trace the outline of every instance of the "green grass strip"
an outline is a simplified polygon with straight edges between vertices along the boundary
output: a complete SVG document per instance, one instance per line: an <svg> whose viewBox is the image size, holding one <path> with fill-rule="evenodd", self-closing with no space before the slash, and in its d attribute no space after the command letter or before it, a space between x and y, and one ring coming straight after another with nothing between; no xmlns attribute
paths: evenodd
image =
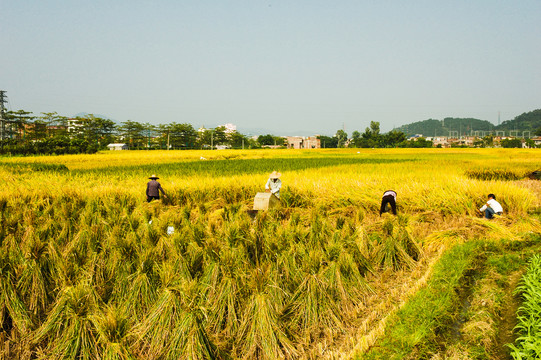
<svg viewBox="0 0 541 360"><path fill-rule="evenodd" d="M516 292L520 293L523 300L523 302L517 313L518 317L518 323L515 329L518 330L519 336L516 341L516 345L511 345L513 359L537 359L541 358L541 255L534 255L531 259L526 273L523 277L519 286L517 287Z"/></svg>
<svg viewBox="0 0 541 360"><path fill-rule="evenodd" d="M446 251L435 266L433 274L427 285L419 291L398 311L390 318L386 328L385 334L381 340L365 354L356 357L359 359L401 359L415 351L420 354L426 354L436 350L435 337L435 330L448 321L448 316L452 313L457 300L457 295L455 291L466 271L471 268L482 244L479 240L458 245Z"/></svg>
<svg viewBox="0 0 541 360"><path fill-rule="evenodd" d="M271 172L272 170L289 171L293 171L304 170L344 165L364 165L387 164L410 162L417 161L410 159L380 158L375 157L371 158L335 157L299 158L277 158L243 159L212 160L204 161L181 161L169 163L122 166L107 167L84 170L74 170L73 173L98 173L101 175L109 175L113 176L120 173L124 176L131 174L134 175L140 175L150 173L158 173L164 176L181 173L185 176L198 175L205 174L211 176L224 176L246 174L255 174Z"/></svg>

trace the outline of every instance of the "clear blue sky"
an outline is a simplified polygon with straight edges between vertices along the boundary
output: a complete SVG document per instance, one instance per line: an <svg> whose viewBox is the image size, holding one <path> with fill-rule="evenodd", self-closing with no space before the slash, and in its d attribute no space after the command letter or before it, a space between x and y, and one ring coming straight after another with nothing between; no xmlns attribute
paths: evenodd
<svg viewBox="0 0 541 360"><path fill-rule="evenodd" d="M55 111L68 117L80 112L102 114L118 121L130 120L154 123L184 122L210 127L230 122L242 129L262 128L278 134L305 132L333 134L344 125L349 135L354 130L364 131L371 121L379 121L383 131L411 122L442 117L473 117L497 123L499 110L502 121L541 107L541 0L374 1L354 1L284 0L218 1L58 0L28 1L0 0L0 89L8 91L9 110L23 109L37 113Z"/></svg>

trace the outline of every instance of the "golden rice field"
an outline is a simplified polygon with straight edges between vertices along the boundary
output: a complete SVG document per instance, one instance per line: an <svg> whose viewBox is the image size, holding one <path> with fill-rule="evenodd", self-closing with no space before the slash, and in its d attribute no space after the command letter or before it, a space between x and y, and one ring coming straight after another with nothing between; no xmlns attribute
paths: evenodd
<svg viewBox="0 0 541 360"><path fill-rule="evenodd" d="M329 149L323 150L179 151L123 151L94 154L0 159L0 357L30 359L322 359L379 358L371 353L389 334L390 318L429 284L444 253L456 246L481 240L486 244L517 244L541 237L540 209L541 182L524 176L541 167L541 151L531 149ZM256 193L263 190L268 174L274 170L282 172L281 209L258 213L253 219L247 212ZM482 206L488 193L494 193L504 209L504 217L489 221L482 218L477 209ZM157 174L168 198L148 204L145 200L146 181L151 174ZM382 193L390 188L396 190L399 216L378 213Z"/></svg>

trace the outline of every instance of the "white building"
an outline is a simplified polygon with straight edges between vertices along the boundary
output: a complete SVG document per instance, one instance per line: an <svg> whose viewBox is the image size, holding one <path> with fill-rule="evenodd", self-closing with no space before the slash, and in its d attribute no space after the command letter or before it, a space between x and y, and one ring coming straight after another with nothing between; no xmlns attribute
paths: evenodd
<svg viewBox="0 0 541 360"><path fill-rule="evenodd" d="M68 133L72 134L76 134L82 131L82 124L80 119L75 119L71 118L67 120L67 127Z"/></svg>
<svg viewBox="0 0 541 360"><path fill-rule="evenodd" d="M315 136L306 137L298 136L286 136L287 144L287 148L294 149L317 149L321 148L321 142L317 135Z"/></svg>
<svg viewBox="0 0 541 360"><path fill-rule="evenodd" d="M124 143L112 143L106 146L111 150L128 150L128 145Z"/></svg>
<svg viewBox="0 0 541 360"><path fill-rule="evenodd" d="M534 137L530 139L534 142L536 146L540 146L541 144L541 136L539 137Z"/></svg>
<svg viewBox="0 0 541 360"><path fill-rule="evenodd" d="M235 132L237 129L236 125L229 123L222 125L225 129L225 133L228 134Z"/></svg>

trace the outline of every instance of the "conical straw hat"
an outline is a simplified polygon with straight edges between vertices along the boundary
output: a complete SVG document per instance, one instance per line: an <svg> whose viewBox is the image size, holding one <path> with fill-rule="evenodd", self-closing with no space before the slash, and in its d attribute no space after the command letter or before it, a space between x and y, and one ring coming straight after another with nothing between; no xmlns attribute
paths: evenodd
<svg viewBox="0 0 541 360"><path fill-rule="evenodd" d="M153 176L149 177L149 179L158 179L160 178L155 175L151 175Z"/></svg>
<svg viewBox="0 0 541 360"><path fill-rule="evenodd" d="M282 174L276 171L273 171L269 176L269 178L274 179L280 178Z"/></svg>

